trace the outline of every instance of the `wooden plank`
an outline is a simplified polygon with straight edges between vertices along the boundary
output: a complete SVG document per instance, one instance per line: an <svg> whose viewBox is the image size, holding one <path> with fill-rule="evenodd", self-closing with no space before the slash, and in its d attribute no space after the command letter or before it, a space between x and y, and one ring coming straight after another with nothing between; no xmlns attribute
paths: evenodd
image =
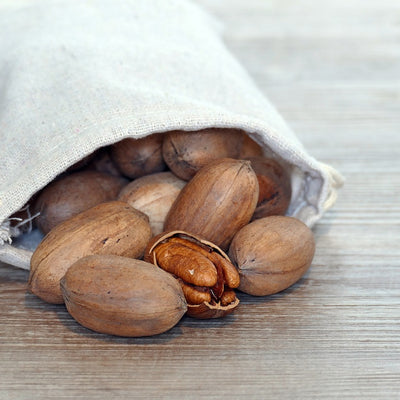
<svg viewBox="0 0 400 400"><path fill-rule="evenodd" d="M400 74L400 2L393 0L338 0L334 2L306 0L247 0L198 1L224 22L226 43L248 70L262 90L274 102L313 156L337 167L347 178L336 205L314 228L318 248L311 270L296 285L280 294L264 298L241 295L242 304L235 314L223 320L201 321L185 318L170 331L157 337L133 339L111 337L90 332L73 321L62 306L47 305L26 292L27 272L4 266L0 268L0 399L128 398L215 399L227 398L244 399L276 398L285 399L398 399L400 372L400 203Z"/></svg>

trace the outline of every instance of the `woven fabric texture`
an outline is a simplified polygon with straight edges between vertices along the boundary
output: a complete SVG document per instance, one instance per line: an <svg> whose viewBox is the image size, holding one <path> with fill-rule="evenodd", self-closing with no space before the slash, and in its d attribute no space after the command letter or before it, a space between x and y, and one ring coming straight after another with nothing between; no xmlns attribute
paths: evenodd
<svg viewBox="0 0 400 400"><path fill-rule="evenodd" d="M293 199L288 212L312 226L335 201L337 188L342 184L341 176L334 169L319 162L306 152L302 145L273 106L254 84L246 72L227 49L222 40L218 22L189 0L61 0L7 1L0 3L0 133L1 137L0 160L0 247L0 257L10 263L10 253L18 260L18 249L10 249L11 235L7 218L25 204L31 196L71 165L96 149L128 137L140 138L153 133L177 129L194 130L210 127L230 127L244 129L269 152L293 166Z"/></svg>

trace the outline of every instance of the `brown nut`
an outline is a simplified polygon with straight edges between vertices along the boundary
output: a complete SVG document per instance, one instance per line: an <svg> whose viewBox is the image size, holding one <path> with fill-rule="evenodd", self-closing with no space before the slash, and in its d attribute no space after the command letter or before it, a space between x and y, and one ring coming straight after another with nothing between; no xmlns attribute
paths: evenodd
<svg viewBox="0 0 400 400"><path fill-rule="evenodd" d="M247 135L248 134L243 133L243 139L242 143L238 157L240 159L246 159L250 157L261 157L263 154L263 150L261 146Z"/></svg>
<svg viewBox="0 0 400 400"><path fill-rule="evenodd" d="M285 169L275 159L260 157L251 157L247 159L251 162L251 165L257 176L259 187L259 196L256 209L253 215L252 220L253 220L273 215L284 215L289 207L292 192L290 175L287 169Z"/></svg>
<svg viewBox="0 0 400 400"><path fill-rule="evenodd" d="M270 216L252 222L243 228L235 235L229 250L229 255L232 261L238 268L240 276L240 283L239 290L252 295L259 296L270 295L286 289L300 279L310 266L314 255L315 243L312 231L302 222L296 218L283 216Z"/></svg>
<svg viewBox="0 0 400 400"><path fill-rule="evenodd" d="M243 140L243 132L235 129L224 129L211 128L198 131L173 131L165 135L163 146L163 156L167 164L173 173L182 179L186 180L190 180L200 168L214 160L227 157L234 158L238 157L240 148Z"/></svg>
<svg viewBox="0 0 400 400"><path fill-rule="evenodd" d="M32 231L32 229L36 228L36 222L37 214L34 214L33 208L38 194L34 194L26 203L26 204L17 211L11 215L8 219L10 223L10 227L17 232L15 236L18 236L18 234Z"/></svg>
<svg viewBox="0 0 400 400"><path fill-rule="evenodd" d="M229 159L222 159L214 161L202 168L187 184L181 191L169 212L163 230L181 230L197 234L201 236L225 250L227 249L233 237L238 230L249 222L254 212L258 197L258 185L257 178L248 161Z"/></svg>
<svg viewBox="0 0 400 400"><path fill-rule="evenodd" d="M167 168L163 159L162 152L163 134L159 133L139 139L127 138L115 144L111 147L111 157L118 168L123 174L132 179L149 174L162 171Z"/></svg>
<svg viewBox="0 0 400 400"><path fill-rule="evenodd" d="M100 203L116 199L120 190L127 182L126 178L116 177L94 171L81 171L61 178L51 183L41 191L34 205L33 213L41 213L36 219L37 227L45 234L62 222Z"/></svg>
<svg viewBox="0 0 400 400"><path fill-rule="evenodd" d="M95 255L82 258L72 265L61 280L61 289L67 309L73 318L82 325L97 332L115 335L132 337L156 335L166 331L171 328L179 321L186 311L186 302L181 288L177 281L169 274L151 264L143 261L112 255Z"/></svg>
<svg viewBox="0 0 400 400"><path fill-rule="evenodd" d="M31 267L28 287L31 292L47 302L57 304L64 303L58 282L73 263L84 256L96 254L107 254L138 258L142 257L145 248L151 237L151 231L147 216L123 202L114 201L100 204L75 216L60 224L48 233L36 249L31 258Z"/></svg>
<svg viewBox="0 0 400 400"><path fill-rule="evenodd" d="M113 161L110 155L110 146L105 147L101 148L95 152L95 156L88 165L86 169L91 170L95 170L99 172L107 174L118 177L123 176Z"/></svg>
<svg viewBox="0 0 400 400"><path fill-rule="evenodd" d="M121 201L125 201L133 207L144 213L148 216L153 235L157 235L163 231L165 219L173 203L187 182L179 178L171 172L162 172L144 176L133 181L124 187L117 198Z"/></svg>
<svg viewBox="0 0 400 400"><path fill-rule="evenodd" d="M233 289L239 287L239 275L237 270L230 261L228 256L216 245L196 235L181 231L168 231L156 236L149 243L146 249L144 259L156 265L175 276L181 285L188 305L187 315L201 319L222 317L230 313L238 306L239 302Z"/></svg>

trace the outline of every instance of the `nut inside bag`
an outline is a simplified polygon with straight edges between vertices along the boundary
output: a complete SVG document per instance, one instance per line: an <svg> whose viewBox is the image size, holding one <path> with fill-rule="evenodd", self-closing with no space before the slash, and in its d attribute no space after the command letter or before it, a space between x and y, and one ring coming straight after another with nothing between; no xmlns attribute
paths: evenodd
<svg viewBox="0 0 400 400"><path fill-rule="evenodd" d="M99 0L95 2L72 0L39 0L32 4L7 1L0 4L0 24L2 31L0 39L0 127L2 142L0 150L0 260L28 270L32 251L40 238L36 230L26 234L23 228L29 225L34 213L16 220L12 216L25 205L35 194L78 162L103 148L130 138L139 139L153 135L176 131L192 132L207 129L226 129L226 136L235 131L244 132L262 148L264 154L282 164L290 174L292 196L287 215L296 217L311 227L335 201L337 188L343 183L338 171L312 158L276 110L224 45L219 23L193 2L186 0Z"/></svg>

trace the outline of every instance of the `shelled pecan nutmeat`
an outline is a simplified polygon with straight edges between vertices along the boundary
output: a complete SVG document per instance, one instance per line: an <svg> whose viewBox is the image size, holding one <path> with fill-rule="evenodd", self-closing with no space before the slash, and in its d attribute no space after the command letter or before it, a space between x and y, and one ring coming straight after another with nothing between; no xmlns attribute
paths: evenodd
<svg viewBox="0 0 400 400"><path fill-rule="evenodd" d="M175 276L180 283L188 305L187 314L193 317L204 319L209 318L218 318L226 315L233 311L239 303L234 290L240 283L238 271L230 261L228 256L214 244L192 234L182 231L168 231L156 236L151 240L146 249L144 259L154 264Z"/></svg>

